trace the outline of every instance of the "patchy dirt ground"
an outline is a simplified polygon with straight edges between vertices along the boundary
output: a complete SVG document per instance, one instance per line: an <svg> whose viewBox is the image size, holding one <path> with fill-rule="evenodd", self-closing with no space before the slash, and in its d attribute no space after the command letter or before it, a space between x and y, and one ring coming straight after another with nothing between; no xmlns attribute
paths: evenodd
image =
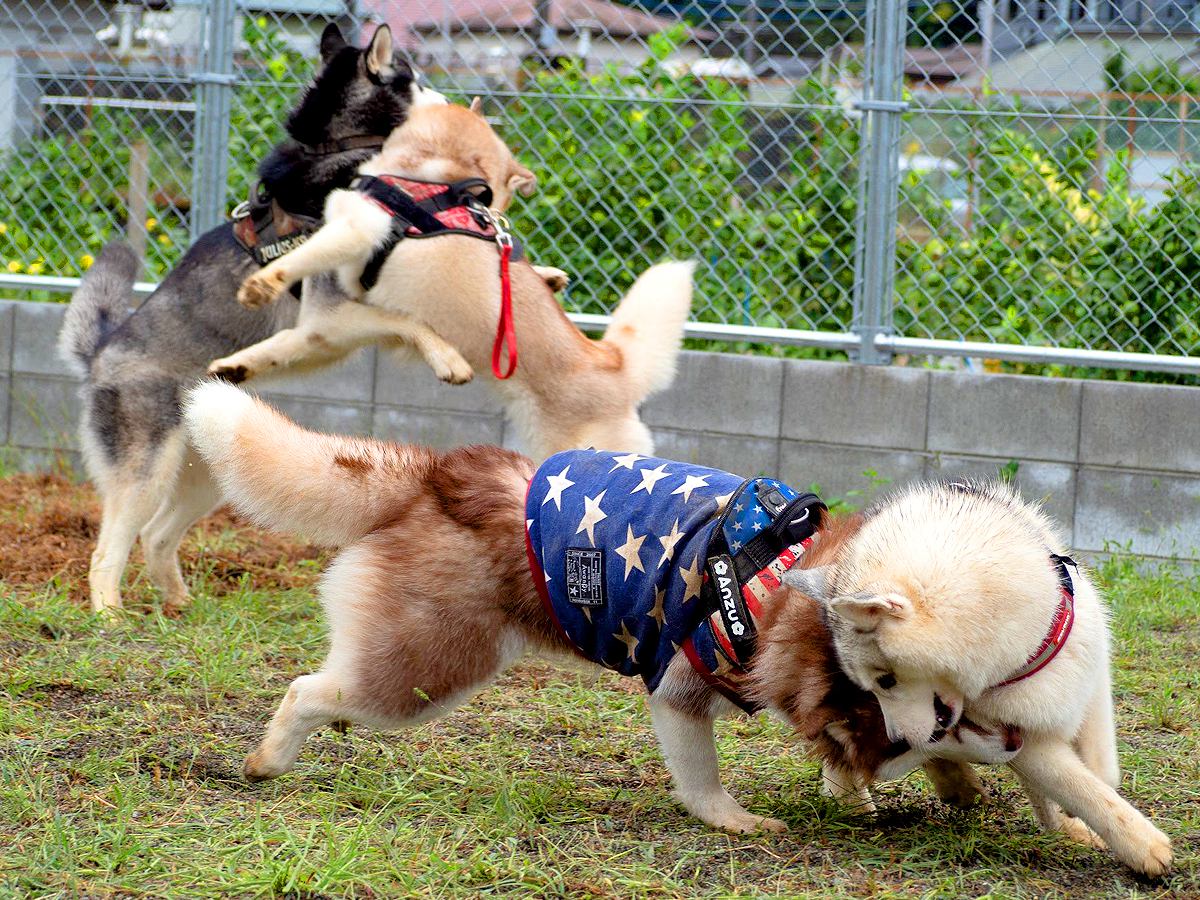
<svg viewBox="0 0 1200 900"><path fill-rule="evenodd" d="M76 484L61 476L46 474L19 475L0 480L0 576L9 586L39 588L53 582L64 588L72 599L86 603L88 562L99 530L100 514L98 498L90 486ZM314 581L316 567L298 567L300 561L320 559L320 549L257 529L229 510L220 510L203 520L184 540L181 556L186 579L200 572L228 588L235 588L248 574L256 587L282 589L307 586ZM126 578L136 585L141 571L140 550L135 548Z"/></svg>

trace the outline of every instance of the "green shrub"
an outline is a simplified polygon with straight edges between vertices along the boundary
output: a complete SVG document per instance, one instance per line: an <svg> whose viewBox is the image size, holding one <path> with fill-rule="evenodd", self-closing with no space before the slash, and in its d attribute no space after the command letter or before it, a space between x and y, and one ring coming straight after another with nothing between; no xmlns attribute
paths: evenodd
<svg viewBox="0 0 1200 900"><path fill-rule="evenodd" d="M803 83L783 109L754 106L738 84L669 73L664 63L675 45L674 34L653 38L651 56L638 71L588 73L577 67L527 72L523 91L506 104L502 132L539 174L539 192L513 210L531 257L577 275L568 302L583 312L609 310L642 270L665 257L699 259L695 314L701 320L842 331L851 327L860 122L847 116L833 92L815 80ZM1200 270L1200 174L1178 171L1163 203L1150 209L1128 190L1128 157L1113 154L1103 195L1088 189L1096 164L1096 134L1086 123L1073 128L1050 151L1005 119L978 118L970 131L974 204L969 229L916 171L900 180L903 215L925 223L924 233L905 231L898 239L895 320L899 333L1004 342L1195 354ZM151 191L169 199L191 180L185 159L161 155L179 136L123 112L97 111L83 132L43 139L8 158L0 175L0 263L22 271L75 276L124 222L130 143L145 139L154 149ZM283 120L312 65L289 50L263 19L248 19L244 31L256 61L235 93L230 141L229 205L249 191L257 162L283 134ZM186 232L179 210L162 202L153 208L148 277L160 278L182 251ZM1164 88L1170 72L1139 75ZM766 144L774 144L770 166L759 157ZM1119 377L1164 377L1122 372Z"/></svg>

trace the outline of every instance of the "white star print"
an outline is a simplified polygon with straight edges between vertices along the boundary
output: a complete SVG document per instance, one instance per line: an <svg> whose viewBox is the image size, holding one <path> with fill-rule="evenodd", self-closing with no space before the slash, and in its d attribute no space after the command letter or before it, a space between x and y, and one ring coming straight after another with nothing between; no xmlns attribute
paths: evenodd
<svg viewBox="0 0 1200 900"><path fill-rule="evenodd" d="M665 623L665 611L664 606L666 590L660 589L655 591L655 602L654 607L645 614L654 619L661 628Z"/></svg>
<svg viewBox="0 0 1200 900"><path fill-rule="evenodd" d="M575 533L577 534L586 530L589 541L595 547L594 526L608 516L600 509L600 503L607 491L602 491L594 498L585 497L585 512Z"/></svg>
<svg viewBox="0 0 1200 900"><path fill-rule="evenodd" d="M652 492L654 487L657 482L671 473L665 471L665 464L661 464L660 466L654 469L645 469L639 470L642 480L641 484L634 488L630 493L635 493L641 490L645 490L649 496Z"/></svg>
<svg viewBox="0 0 1200 900"><path fill-rule="evenodd" d="M763 527L762 523L756 521L753 525L753 530L756 532L760 532Z"/></svg>
<svg viewBox="0 0 1200 900"><path fill-rule="evenodd" d="M636 651L640 640L634 635L630 633L623 619L621 622L621 629L619 633L614 633L613 637L626 645L628 655L627 659L636 661Z"/></svg>
<svg viewBox="0 0 1200 900"><path fill-rule="evenodd" d="M734 506L734 513L740 513L744 511L744 503L740 502Z"/></svg>
<svg viewBox="0 0 1200 900"><path fill-rule="evenodd" d="M736 553L742 547L742 543L736 540L730 543L731 549Z"/></svg>
<svg viewBox="0 0 1200 900"><path fill-rule="evenodd" d="M631 453L625 455L613 457L615 463L610 472L614 471L618 468L625 468L632 471L635 463L640 460L648 458L635 453Z"/></svg>
<svg viewBox="0 0 1200 900"><path fill-rule="evenodd" d="M716 503L716 510L718 513L723 511L728 504L733 495L732 492L728 494L715 496L714 499Z"/></svg>
<svg viewBox="0 0 1200 900"><path fill-rule="evenodd" d="M626 581L631 571L635 569L644 573L644 569L639 554L641 544L645 541L646 535L635 537L631 525L627 525L627 537L624 544L614 550L625 562L625 572L624 577Z"/></svg>
<svg viewBox="0 0 1200 900"><path fill-rule="evenodd" d="M703 580L703 574L699 564L699 553L687 568L680 567L679 574L684 579L686 586L681 603L686 603L691 597L699 597Z"/></svg>
<svg viewBox="0 0 1200 900"><path fill-rule="evenodd" d="M544 505L551 500L555 502L558 510L561 511L561 498L564 490L576 484L566 477L570 465L567 465L558 476L552 475L547 476L547 482L551 486L542 503Z"/></svg>
<svg viewBox="0 0 1200 900"><path fill-rule="evenodd" d="M677 518L672 527L670 534L662 536L658 538L663 547L663 552L657 566L661 566L666 562L671 559L674 553L676 545L682 538L685 534L679 531L679 519Z"/></svg>
<svg viewBox="0 0 1200 900"><path fill-rule="evenodd" d="M707 486L707 478L710 476L703 476L687 475L683 483L670 493L673 495L683 494L684 498L684 502L690 502L690 496L694 489L703 486Z"/></svg>
<svg viewBox="0 0 1200 900"><path fill-rule="evenodd" d="M532 519L526 519L525 521L527 532L531 529L532 524L534 520Z"/></svg>

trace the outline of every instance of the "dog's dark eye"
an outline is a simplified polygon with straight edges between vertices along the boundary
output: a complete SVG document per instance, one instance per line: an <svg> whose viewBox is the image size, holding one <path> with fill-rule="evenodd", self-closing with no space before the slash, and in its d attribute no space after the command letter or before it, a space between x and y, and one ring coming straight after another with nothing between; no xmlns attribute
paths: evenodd
<svg viewBox="0 0 1200 900"><path fill-rule="evenodd" d="M876 682L879 688L883 690L889 690L895 686L897 682L896 678L894 674L888 673L877 678Z"/></svg>

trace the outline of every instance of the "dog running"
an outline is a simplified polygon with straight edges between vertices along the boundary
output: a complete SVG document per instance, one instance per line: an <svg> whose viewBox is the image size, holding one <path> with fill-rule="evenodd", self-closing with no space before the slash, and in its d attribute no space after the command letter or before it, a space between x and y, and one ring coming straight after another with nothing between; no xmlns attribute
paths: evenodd
<svg viewBox="0 0 1200 900"><path fill-rule="evenodd" d="M342 549L323 577L320 592L333 643L321 672L295 679L244 773L256 780L290 771L308 734L335 721L352 721L383 728L408 727L444 714L484 687L527 650L575 654L647 682L654 725L681 802L707 824L736 832L784 828L784 823L747 812L721 785L713 736L714 717L737 710L772 709L791 721L825 761L827 791L859 799L858 787L926 764L940 794L959 803L977 798L972 775L958 777L966 762L998 763L1011 760L1022 747L1019 731L963 719L937 741L913 745L889 740L876 700L840 674L818 607L803 594L780 588L780 577L816 545L824 512L819 500L767 479L744 480L723 472L621 452L570 451L553 456L540 467L511 450L481 445L440 453L425 448L310 433L231 385L212 381L193 390L185 414L189 434L234 506L260 524ZM744 589L725 597L723 579L735 576ZM628 515L649 506L655 523Z"/></svg>

